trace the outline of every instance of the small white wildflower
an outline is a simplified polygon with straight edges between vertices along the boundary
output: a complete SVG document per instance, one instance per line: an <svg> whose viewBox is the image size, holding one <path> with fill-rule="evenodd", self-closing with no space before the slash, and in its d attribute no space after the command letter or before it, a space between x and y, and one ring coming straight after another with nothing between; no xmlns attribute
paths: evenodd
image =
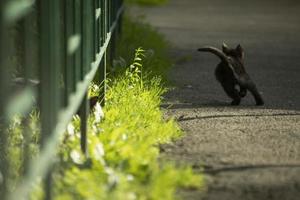
<svg viewBox="0 0 300 200"><path fill-rule="evenodd" d="M94 110L95 119L96 123L99 123L100 122L103 117L104 119L104 113L100 104L97 102L95 106L95 112Z"/></svg>
<svg viewBox="0 0 300 200"><path fill-rule="evenodd" d="M127 195L127 199L132 200L136 200L137 199L137 195L133 192L129 192Z"/></svg>
<svg viewBox="0 0 300 200"><path fill-rule="evenodd" d="M105 132L104 131L104 129L98 127L97 129L99 133Z"/></svg>
<svg viewBox="0 0 300 200"><path fill-rule="evenodd" d="M119 182L119 178L115 173L111 173L110 175L109 173L108 179L108 183L110 187L115 187Z"/></svg>
<svg viewBox="0 0 300 200"><path fill-rule="evenodd" d="M76 132L75 135L75 136L80 139L81 137L81 136L80 132Z"/></svg>
<svg viewBox="0 0 300 200"><path fill-rule="evenodd" d="M106 163L104 159L102 158L98 161L104 166L106 166Z"/></svg>
<svg viewBox="0 0 300 200"><path fill-rule="evenodd" d="M114 146L116 142L114 141L116 140L111 140L109 144L110 146Z"/></svg>
<svg viewBox="0 0 300 200"><path fill-rule="evenodd" d="M90 134L93 136L95 136L97 131L98 131L98 127L96 125L92 125L92 128L93 132L92 130Z"/></svg>
<svg viewBox="0 0 300 200"><path fill-rule="evenodd" d="M80 153L81 152L79 152L76 150L72 150L70 154L70 156L73 162L77 164L83 164L83 162L84 162L82 157Z"/></svg>
<svg viewBox="0 0 300 200"><path fill-rule="evenodd" d="M99 90L99 86L97 84L93 84L93 89L94 91L98 91Z"/></svg>
<svg viewBox="0 0 300 200"><path fill-rule="evenodd" d="M67 127L67 132L69 136L74 136L75 134L75 128L72 123L69 123Z"/></svg>
<svg viewBox="0 0 300 200"><path fill-rule="evenodd" d="M128 136L126 134L122 134L122 138L124 141L127 140Z"/></svg>
<svg viewBox="0 0 300 200"><path fill-rule="evenodd" d="M129 174L126 176L128 182L129 181L133 181L134 180L134 176L130 174Z"/></svg>
<svg viewBox="0 0 300 200"><path fill-rule="evenodd" d="M106 166L105 171L108 175L110 175L114 173L113 169L109 168L111 167L107 167Z"/></svg>
<svg viewBox="0 0 300 200"><path fill-rule="evenodd" d="M117 176L112 168L106 167L105 170L106 174L107 172L108 178L108 182L110 186L110 187L114 187L119 181L119 177Z"/></svg>
<svg viewBox="0 0 300 200"><path fill-rule="evenodd" d="M96 160L101 160L102 158L105 154L105 153L102 143L97 143L99 144L96 144L94 149L94 153Z"/></svg>

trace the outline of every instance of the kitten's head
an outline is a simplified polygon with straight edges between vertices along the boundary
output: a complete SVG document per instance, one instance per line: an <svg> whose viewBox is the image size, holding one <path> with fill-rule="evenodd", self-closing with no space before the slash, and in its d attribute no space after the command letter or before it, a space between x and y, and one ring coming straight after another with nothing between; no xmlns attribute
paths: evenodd
<svg viewBox="0 0 300 200"><path fill-rule="evenodd" d="M238 47L234 48L230 48L224 43L223 42L222 49L223 53L224 53L228 56L240 59L241 60L245 59L244 58L244 51L241 45L240 44L236 46Z"/></svg>

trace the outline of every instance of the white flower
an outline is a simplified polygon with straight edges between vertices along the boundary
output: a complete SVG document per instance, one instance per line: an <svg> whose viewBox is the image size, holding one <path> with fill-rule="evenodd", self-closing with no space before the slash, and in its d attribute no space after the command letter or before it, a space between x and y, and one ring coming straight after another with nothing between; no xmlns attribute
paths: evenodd
<svg viewBox="0 0 300 200"><path fill-rule="evenodd" d="M70 154L70 156L73 162L77 164L83 164L84 161L80 153L81 152L79 152L76 150L72 150Z"/></svg>
<svg viewBox="0 0 300 200"><path fill-rule="evenodd" d="M122 138L124 141L128 139L126 138L128 138L126 134L122 134Z"/></svg>
<svg viewBox="0 0 300 200"><path fill-rule="evenodd" d="M97 102L95 106L95 112L94 110L95 119L96 123L99 123L100 122L103 117L104 119L104 113L100 104Z"/></svg>
<svg viewBox="0 0 300 200"><path fill-rule="evenodd" d="M133 200L137 199L137 195L133 192L129 192L127 195L128 198L126 199Z"/></svg>
<svg viewBox="0 0 300 200"><path fill-rule="evenodd" d="M102 143L99 143L95 145L94 152L95 157L97 160L101 160L102 158L105 154L105 153Z"/></svg>
<svg viewBox="0 0 300 200"><path fill-rule="evenodd" d="M127 181L133 181L134 180L134 176L130 174L128 174L126 178L127 178Z"/></svg>
<svg viewBox="0 0 300 200"><path fill-rule="evenodd" d="M69 136L74 136L75 134L75 129L72 123L69 123L67 127L67 132Z"/></svg>

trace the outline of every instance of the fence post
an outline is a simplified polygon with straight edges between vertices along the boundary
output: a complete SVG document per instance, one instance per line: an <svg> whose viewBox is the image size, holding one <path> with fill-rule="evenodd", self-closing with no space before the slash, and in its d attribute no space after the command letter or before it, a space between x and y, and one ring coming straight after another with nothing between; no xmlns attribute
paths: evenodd
<svg viewBox="0 0 300 200"><path fill-rule="evenodd" d="M79 112L80 118L80 131L81 135L80 140L81 149L84 154L87 155L87 129L88 117L89 107L87 93L86 93L82 102L80 109L80 114Z"/></svg>
<svg viewBox="0 0 300 200"><path fill-rule="evenodd" d="M74 0L65 0L64 2L63 0L64 8L64 44L64 57L65 62L64 66L65 90L64 99L65 97L65 103L67 106L69 102L69 98L70 94L76 90L75 84L76 82L75 77L75 73L76 73L74 68L75 64L75 61L74 52L69 52L71 51L70 46L73 46L72 42L75 43L76 41L70 39L77 37L73 34L75 33L75 19Z"/></svg>
<svg viewBox="0 0 300 200"><path fill-rule="evenodd" d="M105 81L106 79L106 75L107 57L107 52L105 51L103 55L102 61L101 61L99 69L100 81L100 92L101 106L104 106L105 104L106 83ZM103 46L106 40L108 31L108 14L107 10L108 6L107 0L102 0L101 5L101 13L100 17L101 19L101 27L100 25L101 30L102 46Z"/></svg>
<svg viewBox="0 0 300 200"><path fill-rule="evenodd" d="M39 93L40 95L39 104L40 102L41 122L41 128L42 132L41 139L41 149L43 149L51 135L57 122L58 113L60 106L60 90L59 86L60 78L60 71L62 62L61 57L62 52L60 46L60 0L41 0L40 3L40 49L40 78L41 80ZM53 167L50 166L49 170L45 179L45 200L51 200L51 168ZM48 163L52 166L53 159Z"/></svg>
<svg viewBox="0 0 300 200"><path fill-rule="evenodd" d="M7 104L8 80L8 52L10 47L9 44L7 32L7 26L4 20L4 8L6 4L6 0L2 0L0 3L0 60L0 115L0 196L5 200L7 193L7 183L9 164L8 166L7 149L7 131L6 133L7 120L5 114L5 106L1 106Z"/></svg>
<svg viewBox="0 0 300 200"><path fill-rule="evenodd" d="M75 24L74 28L75 34L76 35L79 37L80 48L77 48L74 54L75 60L74 69L75 67L75 79L74 88L77 89L77 85L78 81L80 81L82 77L81 78L82 54L82 48L81 48L83 40L82 34L82 17L81 19L82 13L82 0L75 0L74 5L74 18Z"/></svg>
<svg viewBox="0 0 300 200"><path fill-rule="evenodd" d="M31 16L26 16L25 18L21 19L20 23L21 29L21 33L23 34L23 38L21 46L22 46L22 56L21 60L22 66L23 66L22 73L24 77L25 83L24 83L26 87L29 87L29 80L31 75L33 71L34 59L32 55L33 48L32 47L33 38L32 35L33 34L29 27L31 23L33 23L32 19L28 18ZM22 156L23 154L23 174L25 175L27 172L29 164L29 144L30 140L29 121L29 114L31 113L25 113L22 117L23 141L23 146L22 144L23 151Z"/></svg>

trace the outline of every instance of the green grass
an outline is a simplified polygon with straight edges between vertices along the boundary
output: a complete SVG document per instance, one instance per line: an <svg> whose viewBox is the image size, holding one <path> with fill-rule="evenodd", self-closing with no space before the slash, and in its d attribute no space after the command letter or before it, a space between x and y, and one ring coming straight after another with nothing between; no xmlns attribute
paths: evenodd
<svg viewBox="0 0 300 200"><path fill-rule="evenodd" d="M56 199L111 199L115 200L134 199L174 199L175 191L177 187L201 187L203 182L202 177L198 175L194 175L191 169L187 167L181 168L176 168L170 163L158 163L159 149L158 144L167 143L181 136L182 132L178 126L173 120L165 121L162 116L159 106L161 102L161 95L166 91L161 86L161 79L157 77L156 78L140 77L141 71L137 68L141 67L142 51L140 50L135 58L135 64L126 70L126 76L121 75L108 83L110 87L107 94L107 104L104 110L105 117L101 123L97 119L98 112L94 112L90 117L89 124L89 145L88 147L89 157L85 158L80 152L79 145L79 119L75 118L73 124L69 126L68 141L62 147L61 157L63 161L62 165L63 167L62 173L56 173L56 185L55 194Z"/></svg>
<svg viewBox="0 0 300 200"><path fill-rule="evenodd" d="M23 164L25 159L29 160L35 157L39 151L39 144L38 146L40 133L39 120L39 113L35 111L32 111L26 123L24 118L20 116L16 116L12 119L10 124L6 133L8 137L8 142L7 155L9 163L8 178L8 187L10 191L13 191L23 174L25 170ZM26 159L24 156L24 152L21 147L28 149L28 156ZM29 134L26 137L24 125L28 123L29 126L27 130ZM27 144L29 144L25 147L25 139L28 140Z"/></svg>
<svg viewBox="0 0 300 200"><path fill-rule="evenodd" d="M164 86L166 74L172 64L167 52L169 45L165 38L149 25L140 21L134 21L129 17L125 15L123 26L123 33L117 49L117 58L114 62L113 71L108 82L109 89L106 98L106 105L104 109L104 119L100 122L98 112L93 113L89 120L89 147L89 157L85 158L80 152L79 145L79 119L75 117L71 130L76 130L68 136L71 141L63 145L61 157L63 161L63 173L57 173L55 194L57 199L139 199L168 200L175 199L175 192L178 187L190 187L201 188L203 184L203 177L192 172L191 168L187 167L176 168L172 163L158 161L160 144L168 143L182 136L182 132L174 120L164 120L160 109L161 97L166 90ZM98 87L94 85L89 94L94 95L98 93ZM145 50L138 47L142 46Z"/></svg>

